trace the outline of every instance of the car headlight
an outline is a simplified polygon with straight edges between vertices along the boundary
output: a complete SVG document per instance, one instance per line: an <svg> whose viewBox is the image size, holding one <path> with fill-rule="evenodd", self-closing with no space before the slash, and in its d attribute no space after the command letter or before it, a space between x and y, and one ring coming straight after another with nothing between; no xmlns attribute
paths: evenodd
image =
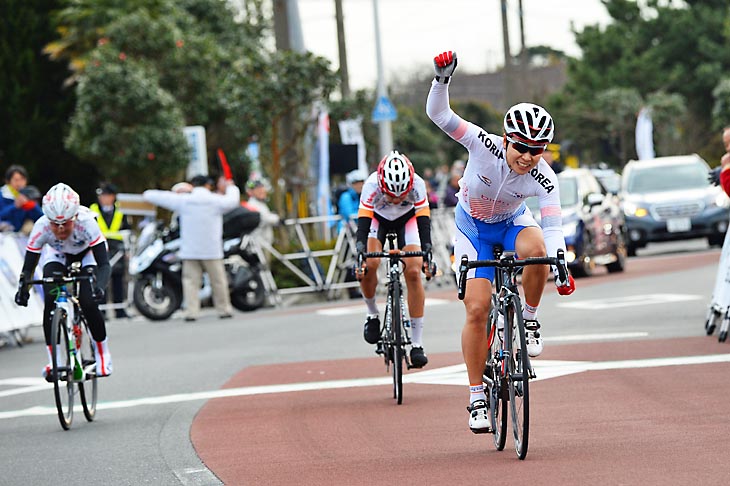
<svg viewBox="0 0 730 486"><path fill-rule="evenodd" d="M730 207L730 199L724 192L720 192L715 196L714 201L713 200L715 206L722 208L726 208Z"/></svg>
<svg viewBox="0 0 730 486"><path fill-rule="evenodd" d="M576 234L577 232L578 226L578 222L576 221L575 221L563 224L563 231L564 237L570 237Z"/></svg>
<svg viewBox="0 0 730 486"><path fill-rule="evenodd" d="M635 217L640 217L638 218L644 217L648 215L648 209L641 207L634 203L628 202L624 202L623 209L624 207L624 212L626 216Z"/></svg>

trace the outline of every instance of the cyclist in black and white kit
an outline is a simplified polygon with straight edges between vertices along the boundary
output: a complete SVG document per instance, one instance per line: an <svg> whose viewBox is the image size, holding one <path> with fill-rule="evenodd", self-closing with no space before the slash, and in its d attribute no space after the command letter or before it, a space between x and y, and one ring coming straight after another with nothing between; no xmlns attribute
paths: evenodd
<svg viewBox="0 0 730 486"><path fill-rule="evenodd" d="M515 251L519 258L555 256L559 247L565 250L558 183L554 172L541 156L555 135L553 121L546 109L531 103L519 103L508 110L504 118L504 134L492 134L458 116L449 106L448 85L457 64L456 52L448 51L434 57L435 76L427 99L426 112L435 124L469 151L469 157L463 177L459 182L458 204L455 211L456 231L454 255L458 258L466 254L470 260L493 258L493 246L499 244L509 251ZM462 349L470 383L469 428L476 433L486 432L490 428L482 376L488 352L485 324L489 315L494 271L490 266L468 271L464 303L467 316L462 332ZM530 356L538 356L544 349L536 315L549 271L549 266L535 265L524 268L522 282L525 297L523 312L527 337L527 351ZM536 223L524 200L537 195L541 214L542 229ZM554 268L558 293L569 296L576 286L571 275L566 282L560 281Z"/></svg>
<svg viewBox="0 0 730 486"><path fill-rule="evenodd" d="M387 232L397 232L398 248L404 251L423 251L430 255L432 250L430 231L430 214L425 183L415 172L410 160L404 155L393 150L381 160L376 171L366 179L361 194L357 220L356 249L358 253L382 251ZM412 257L404 259L408 307L412 330L411 367L421 368L427 364L428 359L423 349L422 338L424 316L425 294L420 274L422 270L429 279L436 270L430 256L425 259ZM364 339L371 344L375 344L380 340L381 324L375 296L379 259L365 259L364 268L356 268L356 276L360 282L362 294L368 309L364 329Z"/></svg>
<svg viewBox="0 0 730 486"><path fill-rule="evenodd" d="M67 273L67 268L74 262L81 262L83 273L95 272L96 283L93 289L89 280L80 281L79 302L90 329L94 344L97 376L109 376L112 372L112 362L105 325L104 316L97 306L106 300L103 289L107 286L111 272L107 250L106 240L96 220L95 213L80 204L79 195L67 184L59 183L52 187L42 199L43 216L36 221L29 236L24 263L20 277L19 288L15 296L15 303L27 307L30 287L25 283L33 279L33 274L38 262L42 259L44 277L51 276L55 272ZM54 307L53 285L44 286L44 308L43 325L49 364L43 368L42 375L48 379L52 368L51 347L51 313Z"/></svg>

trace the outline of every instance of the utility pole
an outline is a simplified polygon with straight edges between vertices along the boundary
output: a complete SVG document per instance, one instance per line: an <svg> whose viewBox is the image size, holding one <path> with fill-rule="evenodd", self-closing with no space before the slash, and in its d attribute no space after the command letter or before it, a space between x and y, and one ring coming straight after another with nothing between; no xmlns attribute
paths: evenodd
<svg viewBox="0 0 730 486"><path fill-rule="evenodd" d="M342 0L335 0L335 6L337 30L340 74L341 88L341 95L343 99L348 98L350 94L349 80L346 49L344 25L343 17Z"/></svg>
<svg viewBox="0 0 730 486"><path fill-rule="evenodd" d="M378 80L377 81L377 90L378 100L382 97L387 97L387 92L384 77L379 21L378 0L373 0L374 21L375 31L377 69ZM379 143L380 151L379 158L389 153L393 148L392 129L390 120L382 120L378 122L379 124Z"/></svg>
<svg viewBox="0 0 730 486"><path fill-rule="evenodd" d="M519 57L519 75L520 79L519 82L520 92L522 97L532 95L528 77L528 67L529 62L525 39L524 17L523 0L519 0L519 20L521 45Z"/></svg>
<svg viewBox="0 0 730 486"><path fill-rule="evenodd" d="M513 72L512 59L510 47L508 22L507 13L507 0L501 0L501 9L503 33L504 56L505 60L503 81L504 79L504 102L507 108L514 103L513 84Z"/></svg>

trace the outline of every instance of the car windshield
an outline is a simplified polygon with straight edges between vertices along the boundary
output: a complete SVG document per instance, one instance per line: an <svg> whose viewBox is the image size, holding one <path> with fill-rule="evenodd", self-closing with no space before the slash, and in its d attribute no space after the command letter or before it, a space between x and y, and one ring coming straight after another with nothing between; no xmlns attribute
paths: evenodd
<svg viewBox="0 0 730 486"><path fill-rule="evenodd" d="M564 178L559 178L560 200L561 207L572 206L578 204L577 180L573 177L566 177Z"/></svg>
<svg viewBox="0 0 730 486"><path fill-rule="evenodd" d="M686 189L702 188L707 187L708 183L707 178L707 170L702 164L696 163L666 166L657 166L645 168L637 168L633 170L627 182L627 192L632 193L650 193Z"/></svg>

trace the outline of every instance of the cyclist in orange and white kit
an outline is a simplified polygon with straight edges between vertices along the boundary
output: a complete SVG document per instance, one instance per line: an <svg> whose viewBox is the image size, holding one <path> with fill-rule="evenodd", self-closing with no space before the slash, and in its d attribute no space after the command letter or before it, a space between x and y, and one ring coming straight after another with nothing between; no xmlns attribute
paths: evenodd
<svg viewBox="0 0 730 486"><path fill-rule="evenodd" d="M358 213L358 225L356 237L356 250L359 256L366 252L382 252L387 232L396 232L399 249L403 251L424 251L430 255L425 259L417 257L404 258L408 308L412 329L410 358L412 367L421 368L427 364L428 359L423 349L422 337L424 317L425 293L420 274L422 270L429 279L436 270L431 258L430 213L425 182L416 174L410 161L405 155L393 150L382 159L376 171L369 176L363 185ZM380 260L373 258L364 261L363 268L357 268L356 273L367 308L366 322L364 326L364 339L371 344L375 344L380 340L381 326L376 299L377 271Z"/></svg>
<svg viewBox="0 0 730 486"><path fill-rule="evenodd" d="M463 177L459 182L458 204L455 211L456 233L454 254L458 258L466 254L470 260L493 258L493 247L498 244L508 251L515 251L519 258L555 256L559 248L565 250L557 176L541 155L554 137L554 122L546 109L531 103L520 103L510 108L505 115L503 125L504 133L500 135L490 133L458 116L449 106L448 85L457 64L456 52L448 51L434 57L435 76L427 99L426 112L435 124L469 151L469 157ZM490 309L494 268L485 267L468 271L464 303L467 316L462 332L462 349L470 383L469 427L475 433L490 432L486 397L483 386L482 375L488 352L486 324ZM536 315L549 271L549 266L535 265L524 268L522 280L524 295L523 316L525 320L528 355L535 357L543 351L543 344ZM541 214L542 229L536 223L523 200L537 195ZM568 276L568 281L560 281L554 268L556 288L561 295L569 295L576 289L572 276Z"/></svg>
<svg viewBox="0 0 730 486"><path fill-rule="evenodd" d="M105 325L104 317L97 305L105 301L104 289L108 283L111 272L105 238L96 220L95 213L80 204L79 195L68 185L60 183L52 187L42 199L43 216L36 221L29 236L24 263L20 277L19 288L14 301L21 306L27 306L29 297L29 281L33 279L33 273L41 257L44 277L52 276L55 271L67 274L67 268L74 262L81 262L83 273L95 273L96 284L93 289L89 280L80 281L79 299L80 305L89 326L94 343L97 376L109 376L112 372L112 362ZM51 346L51 314L55 306L52 286L44 285L44 310L43 325L49 364L43 368L42 374L48 381L52 367Z"/></svg>

